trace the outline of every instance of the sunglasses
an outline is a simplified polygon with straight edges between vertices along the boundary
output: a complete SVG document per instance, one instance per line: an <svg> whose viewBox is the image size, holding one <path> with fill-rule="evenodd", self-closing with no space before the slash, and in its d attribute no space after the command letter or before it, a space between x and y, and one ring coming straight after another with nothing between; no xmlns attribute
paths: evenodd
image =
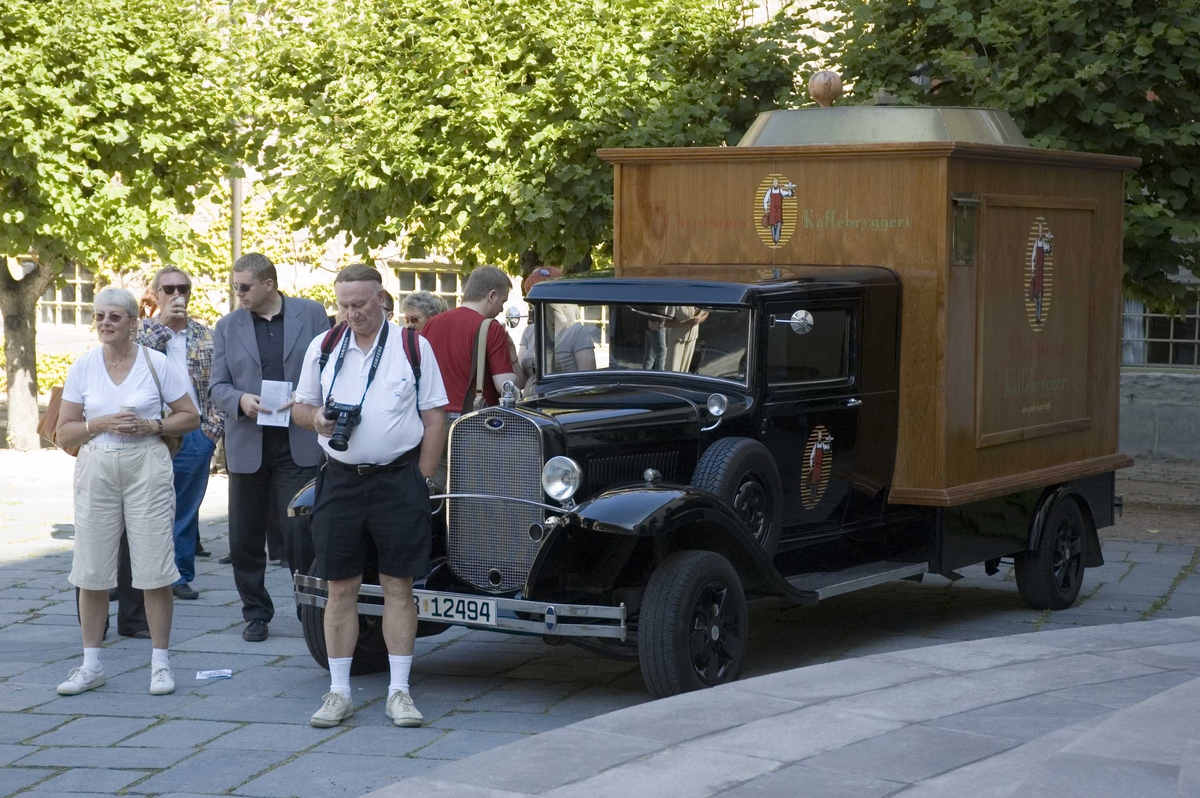
<svg viewBox="0 0 1200 798"><path fill-rule="evenodd" d="M177 284L167 284L165 285L160 285L160 289L167 295L172 295L177 292L181 295L188 295L191 289L191 285Z"/></svg>
<svg viewBox="0 0 1200 798"><path fill-rule="evenodd" d="M233 287L236 293L240 294L249 292L258 284L249 283L232 283Z"/></svg>
<svg viewBox="0 0 1200 798"><path fill-rule="evenodd" d="M107 320L109 323L115 325L131 317L118 313L109 313L107 314L98 312L93 314L93 320L98 325L103 323Z"/></svg>

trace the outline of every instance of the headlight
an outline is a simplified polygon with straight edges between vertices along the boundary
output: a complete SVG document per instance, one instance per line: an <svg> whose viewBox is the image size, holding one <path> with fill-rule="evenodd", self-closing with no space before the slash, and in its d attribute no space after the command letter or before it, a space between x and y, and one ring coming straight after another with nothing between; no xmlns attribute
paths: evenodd
<svg viewBox="0 0 1200 798"><path fill-rule="evenodd" d="M545 493L556 501L563 501L571 498L578 490L582 482L582 470L579 464L571 458L563 456L555 456L546 463L542 472L542 483Z"/></svg>

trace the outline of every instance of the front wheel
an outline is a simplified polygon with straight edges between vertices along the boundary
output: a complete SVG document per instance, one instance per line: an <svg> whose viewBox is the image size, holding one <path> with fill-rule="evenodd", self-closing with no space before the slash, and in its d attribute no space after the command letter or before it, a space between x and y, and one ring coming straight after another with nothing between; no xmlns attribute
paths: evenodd
<svg viewBox="0 0 1200 798"><path fill-rule="evenodd" d="M359 635L352 661L351 675L360 675L378 672L389 669L388 653L383 636L381 616L359 614ZM328 670L328 655L324 627L324 608L303 604L298 607L306 644L315 662L322 668ZM309 576L320 577L315 560L309 570Z"/></svg>
<svg viewBox="0 0 1200 798"><path fill-rule="evenodd" d="M734 681L740 674L748 631L748 610L740 580L734 568L725 558L713 552L692 550L675 553L664 560L650 577L640 610L638 630L638 653L642 676L650 693L659 698Z"/></svg>
<svg viewBox="0 0 1200 798"><path fill-rule="evenodd" d="M1033 609L1061 610L1070 607L1076 600L1081 588L1084 571L1084 555L1087 528L1083 513L1074 498L1063 497L1056 502L1046 521L1037 550L1022 552L1015 557L1015 575L1020 594Z"/></svg>

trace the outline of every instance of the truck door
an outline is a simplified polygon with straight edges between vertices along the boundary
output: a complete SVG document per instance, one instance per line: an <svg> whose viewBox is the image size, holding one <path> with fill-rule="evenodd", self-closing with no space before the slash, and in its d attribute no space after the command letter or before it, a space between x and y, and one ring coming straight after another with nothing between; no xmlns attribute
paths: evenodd
<svg viewBox="0 0 1200 798"><path fill-rule="evenodd" d="M856 373L861 301L853 300L800 300L767 304L764 322L765 389L763 442L776 458L783 484L783 539L833 532L840 527L850 501L857 445L860 399L857 392Z"/></svg>

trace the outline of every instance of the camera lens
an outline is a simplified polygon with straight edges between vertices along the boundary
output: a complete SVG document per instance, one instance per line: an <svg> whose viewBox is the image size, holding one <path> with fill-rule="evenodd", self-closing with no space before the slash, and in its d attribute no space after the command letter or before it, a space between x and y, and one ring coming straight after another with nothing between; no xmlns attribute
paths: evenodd
<svg viewBox="0 0 1200 798"><path fill-rule="evenodd" d="M335 430L330 440L329 444L330 448L336 451L343 452L347 450L348 446L348 436L339 430Z"/></svg>

